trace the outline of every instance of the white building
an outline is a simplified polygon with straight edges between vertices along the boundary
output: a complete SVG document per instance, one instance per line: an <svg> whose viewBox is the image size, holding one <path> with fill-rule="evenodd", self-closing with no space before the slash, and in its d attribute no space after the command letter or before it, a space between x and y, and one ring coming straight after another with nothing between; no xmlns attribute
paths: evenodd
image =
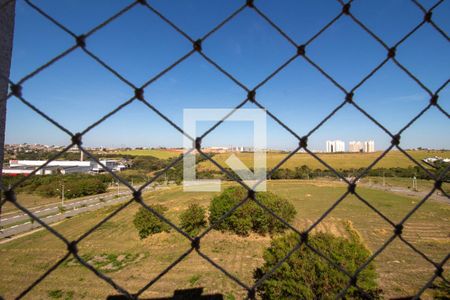
<svg viewBox="0 0 450 300"><path fill-rule="evenodd" d="M44 167L39 170L35 175L43 175L77 173L98 173L107 171L101 165L93 161L69 161L55 160L50 162ZM36 169L47 163L45 160L9 160L9 167L3 169L3 174L6 174L10 176L23 175L27 175L31 173ZM120 171L126 168L125 166L118 161L114 160L100 160L101 163L113 171Z"/></svg>
<svg viewBox="0 0 450 300"><path fill-rule="evenodd" d="M349 152L362 152L363 148L363 145L361 141L350 141L349 144Z"/></svg>
<svg viewBox="0 0 450 300"><path fill-rule="evenodd" d="M375 148L373 139L368 141L363 141L365 142L359 141L350 141L349 144L349 152L363 152L368 153L375 152Z"/></svg>
<svg viewBox="0 0 450 300"><path fill-rule="evenodd" d="M113 171L121 171L126 168L124 165L115 160L100 160L100 163L102 164L97 164L99 163L92 161L91 163L91 171L95 173L104 172L106 172L102 165L103 165L107 168Z"/></svg>
<svg viewBox="0 0 450 300"><path fill-rule="evenodd" d="M232 146L228 149L231 149L232 152L244 152L244 147L242 146Z"/></svg>
<svg viewBox="0 0 450 300"><path fill-rule="evenodd" d="M335 141L326 141L326 152L330 153L341 152L345 152L345 144L343 141L337 140L333 140Z"/></svg>
<svg viewBox="0 0 450 300"><path fill-rule="evenodd" d="M374 152L375 152L374 141L372 140L368 141L365 141L364 144L364 152L369 152L367 153Z"/></svg>
<svg viewBox="0 0 450 300"><path fill-rule="evenodd" d="M65 161L55 160L50 162L45 166L52 167L89 167L91 163L88 161ZM39 167L43 165L46 161L44 160L10 160L9 163L10 167Z"/></svg>
<svg viewBox="0 0 450 300"><path fill-rule="evenodd" d="M450 159L448 158L444 158L436 156L432 157L430 157L423 159L424 162L431 163L439 162L441 161L445 163L450 163Z"/></svg>

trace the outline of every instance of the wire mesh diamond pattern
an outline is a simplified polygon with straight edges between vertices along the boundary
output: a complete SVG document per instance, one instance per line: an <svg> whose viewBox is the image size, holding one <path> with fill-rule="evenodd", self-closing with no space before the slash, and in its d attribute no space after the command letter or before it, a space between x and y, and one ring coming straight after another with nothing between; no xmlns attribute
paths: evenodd
<svg viewBox="0 0 450 300"><path fill-rule="evenodd" d="M402 235L404 223L420 208L436 190L449 197L442 187L443 179L450 168L445 169L441 174L433 174L403 149L400 144L402 134L428 110L436 109L449 119L449 113L439 104L439 95L447 86L448 80L434 92L429 88L403 64L397 54L397 49L421 27L429 26L438 32L440 36L448 42L449 38L447 34L433 19L433 13L445 1L439 0L428 10L418 1L412 0L410 4L414 6L424 15L422 20L393 45L389 45L360 20L352 11L353 1L338 0L341 8L331 20L303 44L298 44L264 12L258 6L258 1L248 0L243 2L241 6L199 38L192 37L163 14L152 6L151 1L143 0L133 1L99 24L88 31L81 34L75 33L30 0L23 0L26 4L73 39L74 44L15 83L8 78L1 78L9 82L10 90L3 102L14 97L66 134L70 141L68 146L51 158L43 165L32 172L33 175L74 146L102 167L131 191L132 197L77 239L72 241L68 239L47 224L20 203L16 197L15 189L31 176L25 177L8 188L2 187L4 198L63 242L67 247L67 253L27 288L19 292L18 299L28 294L71 255L84 266L127 298L136 299L192 252L196 251L201 257L247 291L250 299L256 298L256 289L269 277L296 251L303 245L321 257L348 277L348 285L335 297L344 298L350 286L356 287L364 296L365 292L358 286L358 276L362 270L392 243L395 239L399 240L429 262L436 269L433 275L412 298L417 299L439 277L448 283L447 279L443 276L443 269L450 256L450 253L441 261L434 261L406 240ZM226 120L227 116L215 124L201 136L195 137L190 136L180 127L146 99L144 89L154 83L192 55L198 55L222 74L243 90L246 98L235 107L236 110L248 103L265 110L270 117L298 141L298 147L291 152L279 163L266 174L268 178L299 150L303 149L347 184L347 191L305 231L300 231L278 216L255 197L255 186L247 185L202 150L202 140ZM82 143L84 135L103 122L112 117L126 106L138 101L142 103L180 133L192 141L192 148L186 151L183 155L188 155L196 151L248 191L248 195L212 225L196 237L192 237L144 202L142 196L143 190L161 176L174 165L182 160L183 156L178 158L138 189L107 167L94 155L84 148ZM182 235L191 243L191 247L136 293L131 293L90 264L78 254L77 245L105 223L134 202L138 203ZM81 49L85 54L128 86L134 95L79 133L73 133L27 100L26 91L27 81L36 76L62 58L71 54L76 49ZM298 244L264 276L249 286L201 251L201 240L223 220L248 201L252 201L292 230L298 235ZM192 49L140 86L134 84L89 49L89 41L95 38L95 33L123 16L134 7L150 11L192 45ZM249 10L261 18L292 46L292 56L254 87L248 87L211 58L203 49L202 45L213 35L229 23L245 10ZM305 133L297 133L270 111L270 107L266 107L258 96L258 90L295 60L304 60L321 74L342 92L342 102L314 127ZM373 252L367 261L352 274L307 242L309 233L349 195L353 195L373 211L392 228L392 234L379 249ZM349 180L308 148L308 138L345 106L352 106L390 137L391 145L373 162L353 179ZM395 223L358 193L357 182L366 175L373 166L387 155L394 147L400 151L434 180L434 187L399 223ZM341 18L349 18L369 36L385 49L386 57L351 89L347 89L308 55L309 46ZM414 81L429 97L429 103L398 132L392 132L359 105L357 99L357 91L389 61L392 61L397 67ZM8 0L0 8L5 9L10 5L15 5L15 0Z"/></svg>

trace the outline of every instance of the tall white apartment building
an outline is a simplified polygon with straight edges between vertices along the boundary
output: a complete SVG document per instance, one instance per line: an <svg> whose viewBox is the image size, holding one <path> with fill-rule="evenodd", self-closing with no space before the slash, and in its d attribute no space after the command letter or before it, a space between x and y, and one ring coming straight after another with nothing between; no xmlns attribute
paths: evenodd
<svg viewBox="0 0 450 300"><path fill-rule="evenodd" d="M376 151L375 150L374 141L372 140L368 140L370 141L363 141L365 142L359 141L350 141L349 144L349 152L364 152L368 153Z"/></svg>
<svg viewBox="0 0 450 300"><path fill-rule="evenodd" d="M365 141L364 144L364 152L373 152L375 151L374 142L375 141L371 140L369 141Z"/></svg>
<svg viewBox="0 0 450 300"><path fill-rule="evenodd" d="M345 152L345 144L343 141L337 140L333 140L335 141L326 141L326 152L330 153L339 152Z"/></svg>
<svg viewBox="0 0 450 300"><path fill-rule="evenodd" d="M362 142L358 141L350 141L349 144L349 152L362 152L363 148Z"/></svg>

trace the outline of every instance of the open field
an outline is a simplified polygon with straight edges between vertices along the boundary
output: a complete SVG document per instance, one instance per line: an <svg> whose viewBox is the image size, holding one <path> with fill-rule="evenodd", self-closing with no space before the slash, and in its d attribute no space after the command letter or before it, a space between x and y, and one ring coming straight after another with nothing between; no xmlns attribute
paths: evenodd
<svg viewBox="0 0 450 300"><path fill-rule="evenodd" d="M117 154L121 154L124 155L145 156L152 156L161 159L166 159L179 156L182 153L175 151L171 150L157 149L146 149L144 150L132 150L122 151Z"/></svg>
<svg viewBox="0 0 450 300"><path fill-rule="evenodd" d="M364 177L360 182L364 184L370 186L368 187L374 186L388 190L391 189L396 189L400 188L408 190L412 192L429 192L434 186L435 181L431 180L416 179L416 184L417 188L413 189L413 178L391 177L385 177L383 180L383 177L375 177L369 176L371 177ZM447 193L450 193L450 183L444 182L443 181L442 186L443 190Z"/></svg>
<svg viewBox="0 0 450 300"><path fill-rule="evenodd" d="M318 153L317 156L336 169L340 169L363 168L368 166L380 156L382 152L375 152L373 153ZM405 168L416 165L402 153L399 151L392 150L385 157L374 166L374 168L389 168L398 167ZM305 165L312 169L326 169L326 167L308 153L296 153L280 167L283 168L293 168ZM418 161L428 157L438 156L445 157L450 157L450 151L407 151L411 156ZM267 155L267 167L272 168L284 159L289 154L285 153L269 152ZM247 167L253 167L253 153L234 153ZM227 166L225 162L231 153L225 153L223 154L215 154L214 159L223 166ZM211 162L207 161L200 162L200 169L218 169Z"/></svg>
<svg viewBox="0 0 450 300"><path fill-rule="evenodd" d="M132 222L133 217L139 206L133 203L79 244L79 254L119 284L134 293L157 275L189 248L189 241L173 230L169 233L162 233L140 240ZM65 245L45 230L0 245L1 260L0 295L8 299L18 296L17 292L27 287L67 252ZM147 298L171 296L174 290L203 286L206 294L222 293L226 299L239 299L246 294L232 281L228 279L193 251L189 256L152 286L142 295ZM405 296L413 293L433 274L433 266L396 239L375 261L381 287L385 293L384 297ZM270 242L270 236L252 235L245 237L212 231L202 241L200 250L249 285L252 281L252 271L262 263L262 251ZM295 205L298 213L292 225L303 230L313 222L345 192L346 187L338 182L314 181L278 181L268 182L268 190L283 196ZM406 222L403 236L434 260L439 262L450 250L450 204L429 200ZM55 298L61 294L61 299L98 299L110 294L118 294L111 287L96 277L92 272L69 259L34 289L27 299ZM346 197L317 229L345 237L348 233L346 228L350 223L359 233L370 250L375 251L392 233L393 228L355 197ZM160 203L170 208L166 216L178 225L178 215L192 203L208 206L213 193L185 193L178 187L167 191L161 191L146 195L146 202L150 204ZM399 222L406 213L417 203L418 199L404 197L382 191L363 188L358 188L358 192L395 222ZM74 217L53 227L70 240L75 239L108 215L114 208L107 208ZM422 298L430 299L429 292ZM443 275L450 276L447 270Z"/></svg>
<svg viewBox="0 0 450 300"><path fill-rule="evenodd" d="M43 197L38 195L22 193L17 194L17 198L21 204L22 204L26 207L34 207L52 203L56 203L61 201L61 199L57 197ZM2 213L6 213L17 210L17 207L10 203L11 202L6 202L2 207Z"/></svg>

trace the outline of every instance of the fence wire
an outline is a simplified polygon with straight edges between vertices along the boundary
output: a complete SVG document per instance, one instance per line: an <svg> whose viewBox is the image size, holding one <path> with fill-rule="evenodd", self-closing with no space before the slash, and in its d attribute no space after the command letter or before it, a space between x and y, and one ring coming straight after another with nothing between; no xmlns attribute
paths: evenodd
<svg viewBox="0 0 450 300"><path fill-rule="evenodd" d="M299 44L258 7L258 1L248 0L200 38L193 38L153 6L146 0L133 1L99 24L83 34L75 33L30 0L22 0L30 7L50 22L73 38L73 45L27 75L15 83L9 78L1 78L9 81L10 91L1 101L7 101L12 98L16 98L47 121L51 123L69 136L69 145L31 173L33 175L74 146L100 165L118 181L128 187L133 196L77 239L70 241L21 204L16 197L15 189L32 176L26 177L7 188L2 186L4 193L4 202L8 201L67 245L67 253L28 287L17 295L18 300L26 295L71 255L84 266L127 298L136 299L193 251L197 252L200 256L248 292L247 299L254 299L258 287L269 277L294 253L304 245L348 277L348 284L335 298L345 298L348 289L353 286L367 298L371 298L358 284L358 276L367 266L395 240L402 241L406 246L429 262L435 271L411 299L418 299L437 277L448 283L450 282L443 276L444 266L450 257L450 252L440 261L434 261L402 236L405 222L437 191L450 198L442 187L443 180L450 167L438 174L433 174L403 149L400 144L401 135L426 112L431 109L436 109L449 119L449 113L439 104L439 95L447 86L449 79L434 92L397 59L397 49L417 31L424 26L429 26L435 30L449 43L449 36L433 19L433 14L445 0L438 1L428 10L418 0L412 0L411 4L423 13L423 19L393 45L387 43L360 20L352 11L353 0L346 2L338 0L342 8L334 17L303 44ZM304 231L300 231L277 215L257 199L254 191L259 182L250 187L212 158L202 151L202 139L213 131L233 113L227 115L199 137L191 137L145 98L144 89L165 75L182 62L196 53L218 71L244 90L246 97L235 108L233 112L247 103L251 103L267 112L270 118L280 125L298 141L298 147L291 152L279 163L266 174L268 178L299 150L303 149L347 184L347 191L308 228ZM102 225L134 202L138 203L183 236L191 243L191 247L136 293L131 293L90 264L78 254L78 244ZM192 141L192 147L137 190L126 180L101 163L99 159L82 146L82 141L85 134L120 111L125 107L136 101L140 101L179 132ZM132 89L135 95L124 102L79 133L73 133L30 102L23 91L28 80L34 77L76 49L80 49L88 56ZM143 190L173 166L195 150L248 191L248 195L218 220L196 237L192 237L144 202L142 195ZM291 251L260 279L249 286L201 251L201 240L221 222L248 201L253 201L268 213L294 231L298 236L298 243ZM192 49L140 86L134 84L89 49L89 41L94 38L96 32L114 22L133 8L137 6L154 14L192 45ZM217 63L204 52L202 46L209 38L220 30L245 10L250 10L267 22L282 37L292 46L293 55L253 88L247 86ZM342 102L314 127L304 135L295 132L265 106L257 96L257 91L291 63L301 58L319 72L338 89L342 92ZM349 195L353 195L373 211L392 228L392 235L355 272L351 273L308 243L308 236L314 228L336 208ZM308 148L308 138L345 106L353 106L364 116L387 134L391 139L391 145L375 160L352 180L346 178ZM397 224L367 201L358 191L357 182L368 173L371 168L395 147L422 170L434 181L434 186L424 198ZM347 89L308 56L308 47L341 18L349 18L385 49L386 57L351 89ZM358 105L355 95L359 88L388 62L392 62L409 77L429 96L429 103L398 132L391 132L368 112ZM0 8L4 9L9 5L15 5L16 0L8 0Z"/></svg>

